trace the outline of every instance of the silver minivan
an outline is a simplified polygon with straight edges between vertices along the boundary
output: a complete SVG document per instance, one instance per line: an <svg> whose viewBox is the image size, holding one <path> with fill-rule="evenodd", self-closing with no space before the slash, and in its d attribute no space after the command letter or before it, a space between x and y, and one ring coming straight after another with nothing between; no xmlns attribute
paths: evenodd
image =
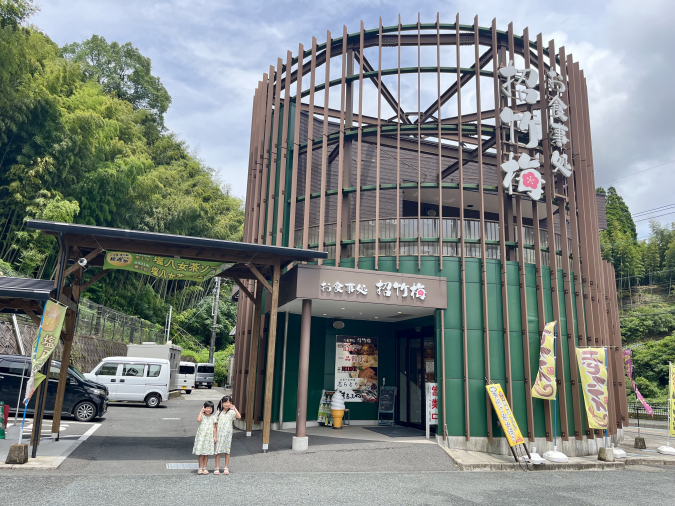
<svg viewBox="0 0 675 506"><path fill-rule="evenodd" d="M212 388L214 381L214 365L209 363L197 363L197 369L195 381L195 389L201 387L205 386L209 388Z"/></svg>

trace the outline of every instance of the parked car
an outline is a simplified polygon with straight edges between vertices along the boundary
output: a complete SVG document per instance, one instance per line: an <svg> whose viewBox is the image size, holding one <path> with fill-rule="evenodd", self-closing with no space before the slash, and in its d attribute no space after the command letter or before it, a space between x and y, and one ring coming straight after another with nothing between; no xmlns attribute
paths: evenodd
<svg viewBox="0 0 675 506"><path fill-rule="evenodd" d="M200 386L205 386L209 388L212 388L214 381L214 365L209 363L197 363L197 371L195 381L195 388L198 388Z"/></svg>
<svg viewBox="0 0 675 506"><path fill-rule="evenodd" d="M170 360L139 357L106 357L89 373L85 374L86 378L100 383L106 386L109 392L109 400L114 401L128 401L145 402L147 407L158 407L162 401L167 401L169 397L170 367Z"/></svg>
<svg viewBox="0 0 675 506"><path fill-rule="evenodd" d="M196 368L196 364L191 362L180 362L179 366L178 383L179 388L185 391L188 395L195 388Z"/></svg>
<svg viewBox="0 0 675 506"><path fill-rule="evenodd" d="M73 416L79 421L88 422L103 415L107 411L108 401L108 392L105 386L89 379L73 366L69 366L62 411L62 415ZM0 399L14 411L18 404L22 409L26 385L30 372L30 359L26 360L23 355L0 355ZM60 361L52 360L49 375L45 410L45 414L53 414L59 375L61 365ZM33 413L37 396L33 395L28 405L27 413ZM18 398L21 389L21 399Z"/></svg>

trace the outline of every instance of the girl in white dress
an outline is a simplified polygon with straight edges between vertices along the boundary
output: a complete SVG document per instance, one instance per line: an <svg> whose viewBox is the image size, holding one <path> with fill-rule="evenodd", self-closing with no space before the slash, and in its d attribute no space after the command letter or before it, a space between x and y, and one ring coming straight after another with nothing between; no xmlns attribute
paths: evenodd
<svg viewBox="0 0 675 506"><path fill-rule="evenodd" d="M225 466L223 474L229 474L229 467L230 453L233 430L233 423L234 419L241 419L241 415L237 409L232 403L232 396L224 396L218 404L217 421L215 457L216 461L216 469L214 474L220 474L219 467L221 453L225 455Z"/></svg>
<svg viewBox="0 0 675 506"><path fill-rule="evenodd" d="M214 404L210 401L206 401L197 418L197 422L200 423L195 439L192 453L199 456L199 467L198 474L209 474L207 468L209 455L214 455L214 447L216 440L216 430L217 416L213 413L214 409Z"/></svg>

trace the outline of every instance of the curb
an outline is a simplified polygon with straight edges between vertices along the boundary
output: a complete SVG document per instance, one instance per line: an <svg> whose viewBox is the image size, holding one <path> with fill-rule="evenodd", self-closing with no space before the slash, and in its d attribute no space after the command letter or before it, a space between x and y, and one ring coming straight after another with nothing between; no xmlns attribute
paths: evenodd
<svg viewBox="0 0 675 506"><path fill-rule="evenodd" d="M0 470L8 469L27 470L56 470L74 450L90 437L102 424L98 423L93 425L90 429L65 450L60 456L54 457L37 457L37 459L31 459L34 461L40 459L54 459L50 462L44 461L44 464L31 463L23 464L8 464L0 463Z"/></svg>

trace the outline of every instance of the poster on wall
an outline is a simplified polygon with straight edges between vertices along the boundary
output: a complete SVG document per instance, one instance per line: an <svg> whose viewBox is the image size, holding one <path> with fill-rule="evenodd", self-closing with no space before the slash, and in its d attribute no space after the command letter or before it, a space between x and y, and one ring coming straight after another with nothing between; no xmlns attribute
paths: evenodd
<svg viewBox="0 0 675 506"><path fill-rule="evenodd" d="M335 390L339 390L344 398L345 402L378 402L378 353L376 337L365 337L337 336L336 345Z"/></svg>

